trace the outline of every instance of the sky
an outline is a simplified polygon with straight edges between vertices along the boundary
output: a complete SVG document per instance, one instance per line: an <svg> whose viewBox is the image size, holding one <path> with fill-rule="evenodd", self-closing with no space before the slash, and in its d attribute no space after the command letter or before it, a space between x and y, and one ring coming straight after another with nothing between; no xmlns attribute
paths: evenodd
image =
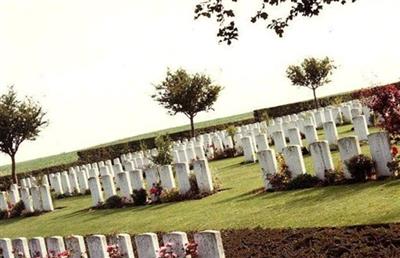
<svg viewBox="0 0 400 258"><path fill-rule="evenodd" d="M23 142L16 158L21 161L75 150L151 131L187 124L187 118L183 115L171 116L150 97L154 91L154 85L162 81L168 68L172 69L183 68L193 73L198 72L207 74L224 89L215 105L215 111L199 114L195 121L201 121L248 112L256 109L313 98L310 89L293 87L285 75L288 65L300 63L306 57L329 57L334 60L337 67L333 74L331 83L319 89L317 93L321 96L368 86L400 81L400 40L398 28L398 12L400 8L400 0L361 0L344 6L334 5L326 9L317 18L297 18L286 31L283 38L279 38L273 31L266 29L263 23L253 24L248 22L259 6L260 0L240 1L235 5L240 38L230 46L218 43L216 21L209 19L193 20L193 9L198 0L115 0L111 1L93 0L0 0L0 93L4 93L9 85L13 85L21 97L28 95L40 102L45 110L50 123L34 142ZM10 163L8 156L0 154L0 164Z"/></svg>

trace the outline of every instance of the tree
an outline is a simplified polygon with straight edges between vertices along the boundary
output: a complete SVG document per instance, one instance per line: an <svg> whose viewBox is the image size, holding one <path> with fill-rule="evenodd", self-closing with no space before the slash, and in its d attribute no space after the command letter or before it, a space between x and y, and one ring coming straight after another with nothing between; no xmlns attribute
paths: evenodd
<svg viewBox="0 0 400 258"><path fill-rule="evenodd" d="M329 76L336 67L333 65L333 61L326 57L323 59L307 58L299 65L293 65L289 66L286 72L287 76L291 81L294 86L298 86L305 87L309 88L313 90L314 101L315 109L319 108L319 105L316 94L316 89L330 82Z"/></svg>
<svg viewBox="0 0 400 258"><path fill-rule="evenodd" d="M334 3L339 3L343 5L349 2L354 2L357 0L258 0L260 3L260 8L250 20L253 23L262 20L267 23L267 28L274 30L276 34L282 37L285 29L297 16L311 17L318 16L323 9L327 6ZM237 40L239 35L239 31L235 23L235 11L227 5L238 2L238 0L199 0L199 2L195 8L195 19L201 17L205 17L209 18L214 17L219 24L219 29L217 35L221 42L226 42L228 45L232 43L232 40ZM273 9L280 9L283 4L288 5L288 11L286 16L269 19Z"/></svg>
<svg viewBox="0 0 400 258"><path fill-rule="evenodd" d="M217 99L222 88L222 87L213 84L209 76L197 73L193 75L188 74L184 69L179 69L174 72L168 71L165 80L158 85L155 85L156 94L152 95L152 98L157 101L164 107L170 111L167 112L171 115L175 115L178 113L182 113L190 119L191 131L191 135L193 138L195 134L194 127L194 118L199 112L213 110L213 105Z"/></svg>
<svg viewBox="0 0 400 258"><path fill-rule="evenodd" d="M400 141L400 89L394 85L388 85L384 86L360 90L356 95L361 101L378 115L378 125L383 128L390 133L393 139L398 142Z"/></svg>
<svg viewBox="0 0 400 258"><path fill-rule="evenodd" d="M0 151L10 156L12 163L12 174L13 182L17 184L18 180L16 174L15 156L20 146L20 144L26 140L35 140L42 128L48 124L48 121L44 120L45 114L46 114L38 103L27 97L22 101L17 99L17 94L13 87L9 87L8 92L0 96Z"/></svg>

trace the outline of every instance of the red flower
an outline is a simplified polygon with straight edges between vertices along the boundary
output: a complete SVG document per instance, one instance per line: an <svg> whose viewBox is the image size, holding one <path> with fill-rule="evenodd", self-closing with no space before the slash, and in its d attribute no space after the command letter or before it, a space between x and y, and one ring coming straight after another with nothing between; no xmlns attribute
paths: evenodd
<svg viewBox="0 0 400 258"><path fill-rule="evenodd" d="M399 152L397 147L396 146L392 146L391 151L393 157L397 157L397 156Z"/></svg>

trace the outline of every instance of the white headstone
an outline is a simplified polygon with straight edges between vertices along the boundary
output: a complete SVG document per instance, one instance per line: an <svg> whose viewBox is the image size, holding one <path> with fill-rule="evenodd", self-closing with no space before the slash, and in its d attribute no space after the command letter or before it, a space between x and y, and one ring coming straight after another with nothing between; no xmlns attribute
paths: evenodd
<svg viewBox="0 0 400 258"><path fill-rule="evenodd" d="M301 147L298 145L289 145L283 149L283 155L285 162L288 167L289 171L291 172L292 178L294 178L299 175L307 173L306 172L305 166L301 150Z"/></svg>
<svg viewBox="0 0 400 258"><path fill-rule="evenodd" d="M159 167L159 171L161 182L162 187L169 190L176 187L174 178L172 170L171 165L164 165Z"/></svg>
<svg viewBox="0 0 400 258"><path fill-rule="evenodd" d="M285 137L283 133L283 131L276 131L272 133L272 137L274 142L276 152L281 153L286 146L286 141Z"/></svg>
<svg viewBox="0 0 400 258"><path fill-rule="evenodd" d="M103 258L110 258L110 257L107 251L107 244L106 239L104 235L94 235L86 238L86 241L88 249L89 255L90 257Z"/></svg>
<svg viewBox="0 0 400 258"><path fill-rule="evenodd" d="M138 257L141 258L158 258L158 254L159 246L157 235L153 233L147 233L143 234L137 235L135 237L135 241L137 249Z"/></svg>
<svg viewBox="0 0 400 258"><path fill-rule="evenodd" d="M85 244L84 239L82 236L76 235L72 235L65 238L65 244L66 248L70 253L70 257L67 258L88 258L88 257Z"/></svg>
<svg viewBox="0 0 400 258"><path fill-rule="evenodd" d="M214 190L211 173L208 164L209 163L205 160L198 160L194 162L194 171L200 192L211 192Z"/></svg>
<svg viewBox="0 0 400 258"><path fill-rule="evenodd" d="M178 184L179 186L179 190L180 194L184 194L191 190L191 187L189 179L189 175L190 171L189 166L187 163L176 163L175 166L176 175Z"/></svg>
<svg viewBox="0 0 400 258"><path fill-rule="evenodd" d="M194 242L198 244L198 258L225 258L224 250L221 235L219 231L218 231L207 230L202 232L194 234L194 240L196 241Z"/></svg>
<svg viewBox="0 0 400 258"><path fill-rule="evenodd" d="M369 132L368 131L368 127L365 118L365 116L360 115L358 116L353 116L353 120L354 130L360 141L367 141Z"/></svg>
<svg viewBox="0 0 400 258"><path fill-rule="evenodd" d="M360 155L361 154L361 150L359 144L357 136L347 136L349 137L344 137L339 139L338 142L338 146L340 154L341 162L342 160L344 174L345 178L350 179L351 175L348 169L347 170L346 162L356 155Z"/></svg>
<svg viewBox="0 0 400 258"><path fill-rule="evenodd" d="M7 238L0 238L0 257L5 258L15 258L14 253L11 242L11 239Z"/></svg>
<svg viewBox="0 0 400 258"><path fill-rule="evenodd" d="M252 140L250 136L246 136L241 138L242 146L243 146L244 156L246 162L256 162L256 158L255 151L252 141Z"/></svg>
<svg viewBox="0 0 400 258"><path fill-rule="evenodd" d="M106 200L111 197L116 195L116 190L114 182L112 176L108 175L105 175L101 177L103 189L104 189L104 195Z"/></svg>
<svg viewBox="0 0 400 258"><path fill-rule="evenodd" d="M326 141L318 141L311 144L310 145L310 150L314 166L314 170L315 174L319 179L324 180L325 180L325 172L330 170L334 170L334 166L331 155L328 142Z"/></svg>
<svg viewBox="0 0 400 258"><path fill-rule="evenodd" d="M392 174L390 170L387 165L388 163L392 161L392 156L390 146L389 134L386 132L378 132L376 133L372 133L368 136L368 140L371 154L372 158L375 162L376 166L377 174L378 177L383 176L391 176Z"/></svg>
<svg viewBox="0 0 400 258"><path fill-rule="evenodd" d="M44 211L53 211L54 209L52 198L50 191L50 187L47 185L41 185L39 188L41 199L42 207Z"/></svg>
<svg viewBox="0 0 400 258"><path fill-rule="evenodd" d="M189 243L188 241L187 234L184 232L170 232L172 233L164 234L163 237L163 242L165 246L168 243L170 243L172 247L172 250L170 250L176 254L176 258L187 258L185 249L187 244Z"/></svg>
<svg viewBox="0 0 400 258"><path fill-rule="evenodd" d="M97 206L103 203L104 201L103 193L101 187L98 177L92 177L88 179L89 187L91 193L92 201L93 206Z"/></svg>
<svg viewBox="0 0 400 258"><path fill-rule="evenodd" d="M28 243L30 251L32 257L47 257L47 251L44 238L42 237L35 237L31 239L29 239Z"/></svg>

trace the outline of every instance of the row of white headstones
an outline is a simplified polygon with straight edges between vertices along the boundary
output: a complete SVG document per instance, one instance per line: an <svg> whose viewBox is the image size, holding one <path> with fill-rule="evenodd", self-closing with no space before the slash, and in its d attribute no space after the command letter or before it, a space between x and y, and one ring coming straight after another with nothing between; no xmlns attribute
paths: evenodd
<svg viewBox="0 0 400 258"><path fill-rule="evenodd" d="M25 208L24 209L25 212L30 213L47 211L53 211L54 207L49 185L33 186L31 188L25 187L20 188L15 184L11 186L10 191L4 192L0 192L0 211L6 211L10 209L9 204L14 205L21 201L23 202Z"/></svg>
<svg viewBox="0 0 400 258"><path fill-rule="evenodd" d="M149 190L154 186L160 182L163 189L170 190L175 188L179 189L179 194L185 194L191 190L190 177L190 169L188 163L176 163L172 165L151 166L143 170L139 169L127 170L125 171L121 170L116 174L115 181L111 174L102 174L100 176L93 176L88 179L88 183L92 198L93 204L95 206L103 202L107 199L117 194L116 187L120 188L120 194L127 202L132 202L132 194L133 190L145 189ZM193 169L199 191L202 193L211 193L214 189L212 175L208 164L208 160L195 160L193 164ZM173 165L175 169L176 179L178 186L176 184L173 172L172 167ZM143 174L145 175L145 179L143 178Z"/></svg>
<svg viewBox="0 0 400 258"><path fill-rule="evenodd" d="M239 150L244 150L245 160L251 162L257 159L256 155L258 151L269 149L268 139L273 139L277 151L282 153L286 147L286 135L289 139L290 145L303 146L299 132L305 133L306 140L309 145L318 141L317 128L324 127L329 146L339 144L336 123L351 119L354 125L355 132L360 140L368 140L368 132L367 121L369 121L370 112L368 108L361 105L359 101L344 102L340 107L328 107L317 110L308 111L277 118L271 120L269 125L263 122L236 127L237 131L233 138L224 130L200 135L196 138L173 142L173 160L175 168L178 172L178 178L181 193L187 192L186 175L187 169L185 164L189 163L193 164L196 160L204 160L211 159L213 152L235 147ZM165 188L169 189L175 184L171 177L171 166L158 167L154 173L151 160L147 157L157 155L157 149L152 149L145 153L141 151L133 153L122 154L120 158L85 165L73 167L66 171L49 175L50 185L58 195L69 195L84 193L90 189L88 178L101 176L101 180L105 189L104 194L106 198L115 193L114 181L120 189L125 188L127 193L130 189L141 189L144 185L141 169L145 170L147 182L147 189L151 188L152 184L160 179ZM22 187L29 187L38 180L31 178L25 178L21 180ZM98 192L100 182L93 181L92 186L93 190ZM48 185L48 179L44 175L42 183ZM125 170L129 175L117 175ZM291 156L291 151L285 151L286 156ZM99 200L104 200L99 192ZM357 147L352 153L358 153ZM274 163L267 162L274 168Z"/></svg>
<svg viewBox="0 0 400 258"><path fill-rule="evenodd" d="M336 127L335 117L331 115L330 109L317 111L313 114L319 113L322 121L321 127L324 129L325 135L327 140L318 140L317 127L309 118L309 124L298 123L299 120L295 120L286 128L287 134L284 129L280 130L279 129L271 130L267 133L254 134L240 138L246 162L254 162L259 159L266 190L272 186L269 183L268 176L278 173L278 167L276 157L276 152L281 153L287 166L292 173L293 177L306 173L301 147L303 147L300 131L304 133L311 155L316 176L323 180L325 179L325 171L335 170L330 149L333 145L338 147L344 173L346 178L352 178L345 164L351 158L357 155L361 154L359 140L366 142L369 146L371 155L376 164L377 176L390 176L391 172L387 165L392 159L389 136L387 132L379 132L369 134L368 129L367 120L371 114L369 110L364 108L352 108L349 112L352 118L353 125L356 136L343 137L339 138ZM274 140L275 150L271 149L269 145L268 137ZM276 128L276 125L280 126L283 123L278 123L271 125L272 129ZM350 104L344 105L345 110L350 110ZM289 140L289 145L286 144L286 139L285 134ZM361 115L361 110L364 110L365 114Z"/></svg>
<svg viewBox="0 0 400 258"><path fill-rule="evenodd" d="M4 258L15 258L22 257L26 258L41 257L60 257L56 255L67 251L70 253L69 258L111 258L107 250L110 245L118 247L118 250L122 257L127 258L135 258L131 237L129 234L119 234L109 238L108 244L105 235L95 235L84 237L78 235L74 235L67 237L55 236L46 238L40 237L36 237L28 239L22 237L14 239L0 238L0 249ZM220 231L207 230L194 234L194 242L197 244L198 258L224 258L225 256ZM155 233L147 233L134 236L137 254L139 258L158 258L158 252L160 248L158 238ZM162 240L164 244L169 243L171 251L177 255L177 258L186 258L185 247L189 242L186 232L172 232L163 235Z"/></svg>

